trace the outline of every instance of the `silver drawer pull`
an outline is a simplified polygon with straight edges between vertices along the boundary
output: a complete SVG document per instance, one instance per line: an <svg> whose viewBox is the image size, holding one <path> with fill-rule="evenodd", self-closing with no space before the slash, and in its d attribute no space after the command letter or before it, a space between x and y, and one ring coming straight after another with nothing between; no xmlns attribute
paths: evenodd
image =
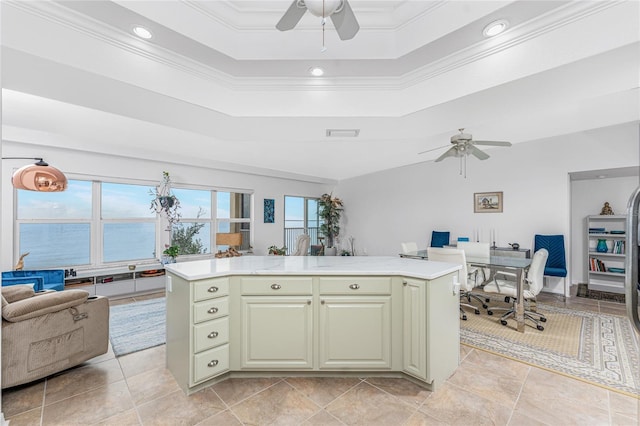
<svg viewBox="0 0 640 426"><path fill-rule="evenodd" d="M356 290L360 288L359 284L354 284L356 283L349 285L349 288L353 290Z"/></svg>
<svg viewBox="0 0 640 426"><path fill-rule="evenodd" d="M208 287L208 292L213 293L217 292L218 291L218 287L213 286L209 288Z"/></svg>
<svg viewBox="0 0 640 426"><path fill-rule="evenodd" d="M218 312L218 308L217 307L213 307L209 309L208 308L207 313L212 314L214 314Z"/></svg>
<svg viewBox="0 0 640 426"><path fill-rule="evenodd" d="M219 361L217 360L213 360L211 361L207 364L209 368L210 367L214 367L218 365Z"/></svg>
<svg viewBox="0 0 640 426"><path fill-rule="evenodd" d="M211 339L215 338L217 337L219 333L216 331L214 331L209 334L208 335L207 337Z"/></svg>
<svg viewBox="0 0 640 426"><path fill-rule="evenodd" d="M408 284L409 283L405 280L403 280L403 286L407 286Z"/></svg>
<svg viewBox="0 0 640 426"><path fill-rule="evenodd" d="M277 290L281 289L281 285L277 284L272 284L270 287L272 288L270 289Z"/></svg>

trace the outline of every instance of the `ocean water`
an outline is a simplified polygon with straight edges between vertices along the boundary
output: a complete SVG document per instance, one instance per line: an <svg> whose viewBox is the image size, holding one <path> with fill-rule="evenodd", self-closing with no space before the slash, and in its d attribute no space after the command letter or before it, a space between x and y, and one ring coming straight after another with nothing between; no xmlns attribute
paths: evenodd
<svg viewBox="0 0 640 426"><path fill-rule="evenodd" d="M30 252L24 259L25 269L64 268L90 265L91 241L91 227L89 223L57 224L31 224L21 223L20 229L19 254ZM103 253L105 262L152 260L156 258L155 251L156 239L154 223L106 223L104 229Z"/></svg>

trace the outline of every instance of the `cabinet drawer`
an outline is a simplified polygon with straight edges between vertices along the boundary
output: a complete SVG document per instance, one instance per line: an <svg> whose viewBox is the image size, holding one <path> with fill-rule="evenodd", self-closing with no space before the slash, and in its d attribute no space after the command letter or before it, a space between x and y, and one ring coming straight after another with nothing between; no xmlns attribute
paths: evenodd
<svg viewBox="0 0 640 426"><path fill-rule="evenodd" d="M217 278L213 279L205 279L194 282L194 300L195 302L228 295L229 289L229 278Z"/></svg>
<svg viewBox="0 0 640 426"><path fill-rule="evenodd" d="M323 277L319 279L320 287L320 294L352 295L365 294L391 294L391 278L387 277L361 277L355 276L353 277Z"/></svg>
<svg viewBox="0 0 640 426"><path fill-rule="evenodd" d="M229 348L228 343L224 345L195 355L193 364L194 368L193 372L194 376L193 379L194 383L197 383L221 374L229 369Z"/></svg>
<svg viewBox="0 0 640 426"><path fill-rule="evenodd" d="M193 326L194 348L195 353L227 343L229 340L229 326L228 317L224 317Z"/></svg>
<svg viewBox="0 0 640 426"><path fill-rule="evenodd" d="M312 277L273 277L243 277L241 283L241 293L244 295L312 295Z"/></svg>
<svg viewBox="0 0 640 426"><path fill-rule="evenodd" d="M194 324L229 315L229 306L228 297L221 297L223 298L218 298L200 302L194 304Z"/></svg>

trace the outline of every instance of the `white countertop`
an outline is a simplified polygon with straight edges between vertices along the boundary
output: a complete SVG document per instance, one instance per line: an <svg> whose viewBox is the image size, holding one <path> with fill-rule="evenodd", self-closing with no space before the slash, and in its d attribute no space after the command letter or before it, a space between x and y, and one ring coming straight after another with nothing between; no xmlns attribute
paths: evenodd
<svg viewBox="0 0 640 426"><path fill-rule="evenodd" d="M228 258L192 261L165 265L166 270L187 280L193 280L232 275L393 275L404 276L422 279L434 279L446 274L459 270L462 266L456 264L395 257L352 256L241 256Z"/></svg>

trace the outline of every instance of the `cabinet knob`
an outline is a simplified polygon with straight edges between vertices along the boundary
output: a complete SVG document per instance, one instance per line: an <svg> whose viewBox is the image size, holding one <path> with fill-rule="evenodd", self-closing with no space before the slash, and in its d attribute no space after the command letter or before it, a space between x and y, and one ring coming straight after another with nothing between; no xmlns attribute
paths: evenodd
<svg viewBox="0 0 640 426"><path fill-rule="evenodd" d="M307 302L308 305L311 305L312 302L309 300Z"/></svg>
<svg viewBox="0 0 640 426"><path fill-rule="evenodd" d="M213 307L207 310L209 311L206 311L210 314L214 314L218 312L218 308L217 307Z"/></svg>
<svg viewBox="0 0 640 426"><path fill-rule="evenodd" d="M208 289L208 292L213 293L217 292L218 291L218 287L213 286Z"/></svg>
<svg viewBox="0 0 640 426"><path fill-rule="evenodd" d="M213 360L211 361L207 364L209 368L210 367L214 367L218 365L219 361L217 360Z"/></svg>
<svg viewBox="0 0 640 426"><path fill-rule="evenodd" d="M349 285L349 288L353 290L356 290L360 288L359 284L354 283L354 284Z"/></svg>
<svg viewBox="0 0 640 426"><path fill-rule="evenodd" d="M281 285L277 284L272 284L270 287L272 288L270 289L277 290L281 289Z"/></svg>
<svg viewBox="0 0 640 426"><path fill-rule="evenodd" d="M325 303L325 301L323 300L321 300L321 304L324 305Z"/></svg>
<svg viewBox="0 0 640 426"><path fill-rule="evenodd" d="M403 280L403 286L407 286L408 284L409 283L405 280Z"/></svg>
<svg viewBox="0 0 640 426"><path fill-rule="evenodd" d="M208 335L207 337L211 339L218 337L218 334L220 334L216 331L214 331L209 334Z"/></svg>

